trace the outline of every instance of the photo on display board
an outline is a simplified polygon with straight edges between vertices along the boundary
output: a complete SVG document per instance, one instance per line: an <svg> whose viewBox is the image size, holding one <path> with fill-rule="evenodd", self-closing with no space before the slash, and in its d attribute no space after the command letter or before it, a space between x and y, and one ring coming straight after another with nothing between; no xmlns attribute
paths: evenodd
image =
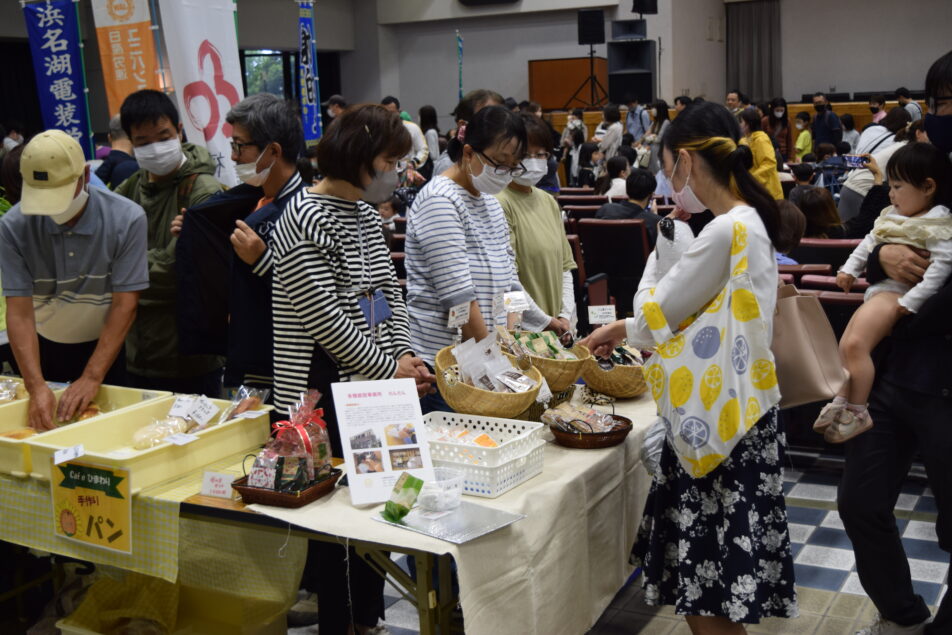
<svg viewBox="0 0 952 635"><path fill-rule="evenodd" d="M357 472L365 474L368 473L378 473L384 471L382 451L377 451L361 452L353 454Z"/></svg>
<svg viewBox="0 0 952 635"><path fill-rule="evenodd" d="M350 436L350 445L352 450L378 448L382 446L381 442L375 431L369 428L359 433Z"/></svg>
<svg viewBox="0 0 952 635"><path fill-rule="evenodd" d="M405 424L393 424L385 426L384 430L386 438L387 445L391 446L414 445L418 443L417 439L416 430L412 424L409 423Z"/></svg>
<svg viewBox="0 0 952 635"><path fill-rule="evenodd" d="M418 469L423 467L422 456L419 448L404 448L406 449L389 450L391 464L393 470L401 470Z"/></svg>

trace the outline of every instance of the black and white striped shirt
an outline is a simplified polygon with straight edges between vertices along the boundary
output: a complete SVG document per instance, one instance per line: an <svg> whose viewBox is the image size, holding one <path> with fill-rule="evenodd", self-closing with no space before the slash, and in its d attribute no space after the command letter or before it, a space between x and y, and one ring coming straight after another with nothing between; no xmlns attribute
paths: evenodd
<svg viewBox="0 0 952 635"><path fill-rule="evenodd" d="M273 283L275 406L284 412L308 386L308 377L315 346L320 346L337 362L341 380L392 378L397 369L396 359L411 351L407 312L382 232L380 215L370 205L301 190L288 204L272 235ZM382 291L394 315L372 331L357 302L368 287Z"/></svg>

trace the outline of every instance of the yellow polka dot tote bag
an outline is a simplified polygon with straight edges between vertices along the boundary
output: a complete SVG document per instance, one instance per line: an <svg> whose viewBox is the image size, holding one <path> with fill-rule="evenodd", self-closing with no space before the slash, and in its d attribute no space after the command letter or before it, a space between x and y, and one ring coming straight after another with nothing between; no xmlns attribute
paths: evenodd
<svg viewBox="0 0 952 635"><path fill-rule="evenodd" d="M774 358L771 352L766 319L772 318L772 310L766 316L754 295L748 269L746 225L734 221L731 248L731 274L725 287L701 310L672 331L658 303L649 301L642 305L646 321L659 345L644 367L645 376L666 429L667 437L686 472L696 478L707 475L726 459L746 433L780 398Z"/></svg>

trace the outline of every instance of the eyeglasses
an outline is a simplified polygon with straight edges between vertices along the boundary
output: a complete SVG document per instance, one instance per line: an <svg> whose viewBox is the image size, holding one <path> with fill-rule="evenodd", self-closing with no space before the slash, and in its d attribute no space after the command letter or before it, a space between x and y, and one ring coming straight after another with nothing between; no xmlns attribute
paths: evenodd
<svg viewBox="0 0 952 635"><path fill-rule="evenodd" d="M252 142L246 143L241 143L231 140L230 145L231 149L234 154L241 154L244 147L251 146L258 147L256 143Z"/></svg>
<svg viewBox="0 0 952 635"><path fill-rule="evenodd" d="M528 171L525 167L521 165L514 167L499 165L487 156L480 152L475 153L487 169L491 169L493 173L498 176L504 176L508 175L512 177L516 177L523 176Z"/></svg>
<svg viewBox="0 0 952 635"><path fill-rule="evenodd" d="M525 158L534 159L540 159L547 160L551 157L551 153L547 151L541 151L534 154L530 154Z"/></svg>
<svg viewBox="0 0 952 635"><path fill-rule="evenodd" d="M939 96L937 97L929 97L926 101L928 109L930 112L934 113L939 103L952 101L952 96Z"/></svg>

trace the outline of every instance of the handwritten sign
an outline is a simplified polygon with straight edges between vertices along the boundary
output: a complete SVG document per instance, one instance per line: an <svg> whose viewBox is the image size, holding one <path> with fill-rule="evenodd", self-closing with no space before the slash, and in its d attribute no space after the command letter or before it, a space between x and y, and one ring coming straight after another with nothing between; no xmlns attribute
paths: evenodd
<svg viewBox="0 0 952 635"><path fill-rule="evenodd" d="M227 499L231 499L233 495L231 484L235 477L229 474L206 471L203 475L203 481L201 491L202 495Z"/></svg>
<svg viewBox="0 0 952 635"><path fill-rule="evenodd" d="M518 291L504 294L504 304L505 308L508 313L516 313L523 312L529 309L530 307L527 295L524 292Z"/></svg>
<svg viewBox="0 0 952 635"><path fill-rule="evenodd" d="M588 307L589 322L592 324L600 324L598 325L610 324L616 320L616 309L614 305L598 305Z"/></svg>
<svg viewBox="0 0 952 635"><path fill-rule="evenodd" d="M132 517L129 470L75 461L54 465L51 482L54 534L61 538L118 552L132 553Z"/></svg>

